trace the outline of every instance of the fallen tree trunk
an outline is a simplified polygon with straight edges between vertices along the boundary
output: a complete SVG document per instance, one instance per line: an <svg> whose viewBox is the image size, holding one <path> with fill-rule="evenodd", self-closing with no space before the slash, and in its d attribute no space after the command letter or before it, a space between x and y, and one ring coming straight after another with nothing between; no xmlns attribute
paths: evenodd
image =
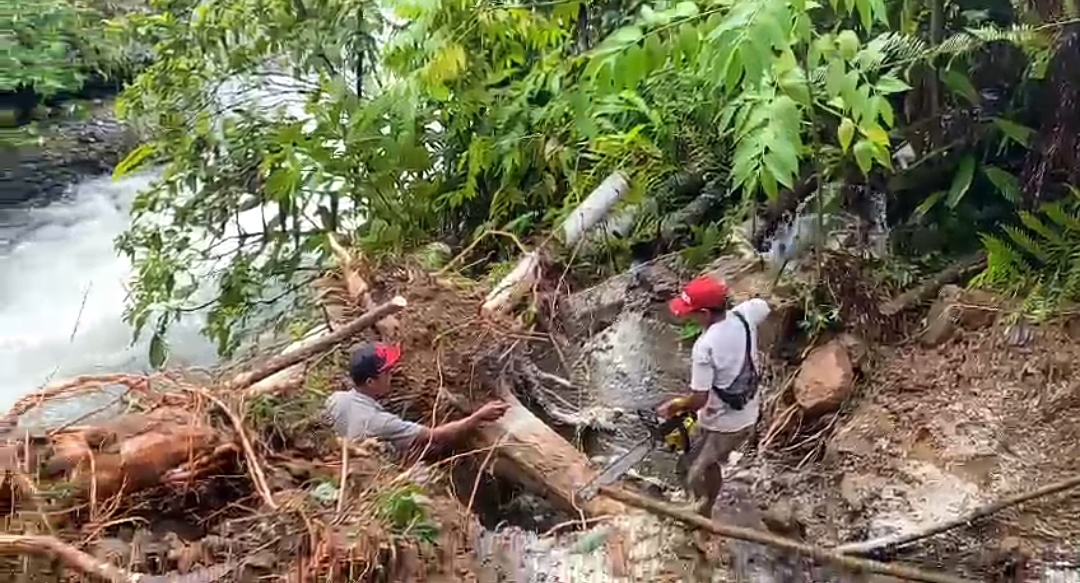
<svg viewBox="0 0 1080 583"><path fill-rule="evenodd" d="M122 384L143 396L160 398L148 401L155 407L148 412L118 416L101 425L63 428L42 436L11 441L2 451L4 469L10 470L21 461L27 467L41 467L41 478L70 483L72 499L88 502L91 514L106 500L163 484L190 479L230 458L241 448L250 463L253 480L268 506L275 506L252 446L247 440L240 420L224 403L201 389L180 386L188 391L200 394L224 409L232 422L240 448L193 411L198 408L186 401L165 405L164 394L148 393L146 376L108 375L95 377L84 377L52 386L17 403L6 418L12 420L49 398L66 397L104 386ZM405 299L397 297L337 330L287 354L280 355L254 370L236 376L225 389L243 389L306 360L404 307Z"/></svg>
<svg viewBox="0 0 1080 583"><path fill-rule="evenodd" d="M563 242L567 247L574 247L582 241L588 231L597 225L625 195L629 190L629 180L622 172L616 171L609 175L570 215L562 224ZM516 302L528 292L539 276L544 249L534 249L521 257L514 270L502 279L487 296L481 307L481 313L487 315L504 313L512 308Z"/></svg>
<svg viewBox="0 0 1080 583"><path fill-rule="evenodd" d="M252 384L247 390L249 397L263 394L280 394L298 389L303 383L306 372L306 363L302 362L288 367ZM321 326L311 331L308 336L287 346L281 353L282 355L291 354L310 346L331 333L330 327Z"/></svg>
<svg viewBox="0 0 1080 583"><path fill-rule="evenodd" d="M931 299L936 296L941 288L947 284L951 284L973 271L984 268L986 264L986 256L982 252L957 262L931 277L918 286L901 294L884 304L880 310L883 315L892 316L910 307Z"/></svg>
<svg viewBox="0 0 1080 583"><path fill-rule="evenodd" d="M120 416L101 426L71 429L51 436L51 452L47 449L30 454L47 456L41 465L43 478L61 479L75 486L73 496L90 502L91 508L110 497L151 487L162 483L169 471L215 451L222 442L218 433L194 414L179 408L162 407L147 413Z"/></svg>
<svg viewBox="0 0 1080 583"><path fill-rule="evenodd" d="M967 580L953 576L925 571L897 565L893 565L847 556L838 552L783 538L768 533L746 528L724 525L695 514L678 509L669 504L648 498L615 487L602 486L599 490L600 494L628 505L677 520L692 527L723 536L762 544L831 564L855 572L864 572L885 575L902 579L927 583L974 583Z"/></svg>
<svg viewBox="0 0 1080 583"><path fill-rule="evenodd" d="M586 457L525 407L504 384L499 396L511 406L502 418L481 428L473 439L472 444L476 450L495 449L494 472L543 496L564 511L589 518L624 514L627 510L620 503L599 497L584 502L575 499L575 493L596 475ZM456 408L467 413L472 409L462 398L447 394L443 394Z"/></svg>

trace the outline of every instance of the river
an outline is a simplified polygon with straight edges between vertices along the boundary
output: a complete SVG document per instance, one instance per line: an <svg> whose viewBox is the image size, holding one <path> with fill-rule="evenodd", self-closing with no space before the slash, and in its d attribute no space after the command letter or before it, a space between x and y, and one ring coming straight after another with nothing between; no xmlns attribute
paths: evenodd
<svg viewBox="0 0 1080 583"><path fill-rule="evenodd" d="M110 176L90 177L74 185L64 199L45 207L0 208L0 410L6 410L15 400L49 381L80 374L141 371L148 370L147 337L132 345L132 330L123 320L127 281L131 274L131 263L116 253L112 241L127 228L129 206L135 194L150 183L154 174L144 174L113 181ZM173 328L170 339L172 364L206 365L215 362L215 347L199 334L201 323L193 319Z"/></svg>

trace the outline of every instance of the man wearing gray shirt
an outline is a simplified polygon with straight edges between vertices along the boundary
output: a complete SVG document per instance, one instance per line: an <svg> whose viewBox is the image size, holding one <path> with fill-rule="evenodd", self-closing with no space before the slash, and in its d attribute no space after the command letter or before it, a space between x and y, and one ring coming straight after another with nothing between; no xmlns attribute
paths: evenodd
<svg viewBox="0 0 1080 583"><path fill-rule="evenodd" d="M375 438L393 445L399 452L439 450L454 443L483 424L500 418L508 408L508 404L497 400L489 402L467 417L431 428L401 418L385 410L378 400L389 394L391 390L390 380L391 374L401 355L400 347L367 343L353 351L350 362L350 375L355 389L338 391L329 396L326 403L326 412L339 435L351 440Z"/></svg>
<svg viewBox="0 0 1080 583"><path fill-rule="evenodd" d="M722 486L722 467L731 453L753 438L755 426L760 416L761 397L758 391L757 329L770 313L770 306L760 298L749 299L730 308L729 289L723 281L707 276L701 276L688 283L679 297L672 300L670 309L674 316L691 319L700 325L703 331L694 344L691 355L690 396L668 400L658 408L659 416L667 418L684 409L697 410L700 431L689 454L679 461L685 467L687 488L698 498L698 511L707 517L712 515L713 507Z"/></svg>

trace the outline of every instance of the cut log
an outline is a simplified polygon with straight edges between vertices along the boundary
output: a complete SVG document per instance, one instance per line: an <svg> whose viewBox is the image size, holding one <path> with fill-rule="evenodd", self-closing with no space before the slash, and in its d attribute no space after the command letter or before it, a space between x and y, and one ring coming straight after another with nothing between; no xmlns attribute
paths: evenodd
<svg viewBox="0 0 1080 583"><path fill-rule="evenodd" d="M583 201L572 212L562 225L564 244L568 247L574 247L584 236L586 232L603 220L611 210L629 191L630 184L628 179L622 172L616 171L611 174Z"/></svg>
<svg viewBox="0 0 1080 583"><path fill-rule="evenodd" d="M529 291L538 278L541 263L539 251L534 250L522 256L514 270L502 279L488 295L481 307L481 313L487 315L497 314L511 309L515 303Z"/></svg>
<svg viewBox="0 0 1080 583"><path fill-rule="evenodd" d="M625 175L617 171L607 177L569 216L562 225L564 245L574 247L581 241L588 231L604 219L614 206L629 190L629 182ZM536 249L522 256L514 270L502 279L488 295L481 307L481 314L488 315L506 312L531 289L540 274L541 259L546 250Z"/></svg>
<svg viewBox="0 0 1080 583"><path fill-rule="evenodd" d="M472 446L478 450L496 448L494 472L501 477L522 485L530 491L543 496L558 507L574 516L598 517L624 514L626 509L621 503L601 497L596 497L586 502L575 500L575 493L597 475L583 454L521 404L508 388L504 386L499 396L511 406L502 418L481 428L474 436ZM445 395L453 405L465 413L472 409L459 397Z"/></svg>
<svg viewBox="0 0 1080 583"><path fill-rule="evenodd" d="M290 367L299 364L339 343L348 339L386 317L403 309L408 304L402 296L396 296L389 301L380 305L331 333L319 338L308 345L293 352L276 356L256 369L236 375L224 388L231 390L244 390L256 383Z"/></svg>
<svg viewBox="0 0 1080 583"><path fill-rule="evenodd" d="M297 390L301 387L304 381L306 372L306 363L301 362L273 374L251 385L247 390L247 395L252 396L267 394L282 394ZM283 355L292 354L313 344L331 333L330 329L324 325L314 329L304 338L287 346L281 353Z"/></svg>

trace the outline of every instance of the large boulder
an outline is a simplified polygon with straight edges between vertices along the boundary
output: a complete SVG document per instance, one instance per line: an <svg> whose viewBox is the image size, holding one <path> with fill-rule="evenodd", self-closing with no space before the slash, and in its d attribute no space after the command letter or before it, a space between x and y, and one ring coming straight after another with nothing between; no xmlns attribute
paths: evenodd
<svg viewBox="0 0 1080 583"><path fill-rule="evenodd" d="M795 399L802 409L810 416L818 416L836 411L851 394L853 389L854 375L851 359L842 342L834 340L822 346L815 348L806 358L797 374L794 384Z"/></svg>

